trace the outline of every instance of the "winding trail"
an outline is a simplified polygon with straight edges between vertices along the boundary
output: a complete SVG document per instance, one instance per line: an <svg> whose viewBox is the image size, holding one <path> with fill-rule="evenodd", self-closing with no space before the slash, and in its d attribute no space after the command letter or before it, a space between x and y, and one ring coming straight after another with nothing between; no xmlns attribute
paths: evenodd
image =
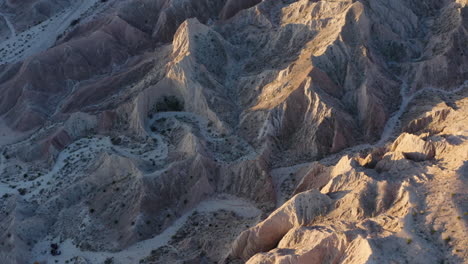
<svg viewBox="0 0 468 264"><path fill-rule="evenodd" d="M139 155L131 153L133 149L122 146L113 145L110 138L106 136L101 136L89 139L85 138L75 141L59 153L52 169L47 173L31 181L13 182L6 184L0 182L0 197L5 194L17 194L19 188L25 188L29 191L24 195L22 197L26 200L33 198L40 193L43 189L47 182L55 182L60 179L66 180L63 178L68 176L68 181L72 180L70 175L66 175L62 172L69 164L73 164L73 166L77 166L76 162L80 160L79 156L86 154L90 154L94 157L101 152L115 153L120 156L135 160L148 160L152 159L159 160L167 157L167 147L163 143L162 138L158 140L158 147ZM0 153L0 176L6 162L4 156ZM10 185L17 186L11 189ZM147 158L142 158L144 154ZM80 165L86 166L86 163ZM26 173L27 171L22 172Z"/></svg>
<svg viewBox="0 0 468 264"><path fill-rule="evenodd" d="M0 49L4 49L7 51L5 56L0 56L0 64L7 63L12 63L23 60L28 57L44 51L53 46L58 36L68 29L72 21L79 19L86 11L91 9L94 4L98 3L98 0L84 0L82 1L78 1L72 6L62 11L58 17L52 17L37 25L33 26L27 30L17 34L13 27L5 15L1 15L5 18L14 37L0 43Z"/></svg>
<svg viewBox="0 0 468 264"><path fill-rule="evenodd" d="M325 164L336 162L336 159L346 154L350 154L375 147L381 147L387 143L395 133L395 129L401 125L400 120L401 116L405 113L410 103L418 96L426 92L433 92L445 95L451 95L459 92L468 87L468 81L465 81L463 84L456 88L449 91L430 87L424 88L413 93L409 94L407 82L402 82L402 84L400 92L402 99L399 109L390 117L385 126L380 138L376 143L372 144L367 143L358 145L345 149L340 152L333 155L329 155L318 162ZM284 195L281 190L282 183L287 179L289 174L295 172L299 169L305 167L312 162L305 162L307 163L297 164L291 166L274 168L271 172L271 174L277 198L277 207L281 206L285 199Z"/></svg>
<svg viewBox="0 0 468 264"><path fill-rule="evenodd" d="M409 104L418 96L426 92L433 92L442 94L447 95L452 95L459 92L468 87L468 81L465 81L462 85L449 91L437 88L428 87L417 91L411 94L407 91L408 87L406 82L403 82L402 87L400 92L402 99L399 109L390 117L385 126L380 138L376 143L372 144L363 144L351 147L346 149L341 152L352 152L374 147L378 147L382 146L388 142L394 134L396 128L401 124L400 121L401 116L405 113L407 109ZM327 158L321 159L326 160Z"/></svg>
<svg viewBox="0 0 468 264"><path fill-rule="evenodd" d="M206 200L200 203L194 208L186 212L180 217L169 227L160 234L150 239L141 241L121 251L115 253L107 252L100 252L82 251L74 245L70 239L60 244L62 255L53 257L49 254L50 240L44 240L36 244L32 252L33 259L31 259L31 263L35 261L46 261L47 263L58 260L60 264L76 256L80 256L86 258L91 263L102 263L108 258L115 258L113 263L118 264L138 263L140 259L150 255L151 251L169 243L172 237L185 223L188 219L195 211L200 212L213 212L223 209L233 211L237 214L247 218L255 217L261 214L261 211L249 202L236 197L226 196Z"/></svg>
<svg viewBox="0 0 468 264"><path fill-rule="evenodd" d="M414 93L409 94L408 88L408 84L405 82L403 82L400 92L402 99L399 109L393 114L387 122L382 133L379 141L375 144L370 146L381 146L387 142L394 133L395 128L400 125L400 119L403 114L407 109L410 102L416 97L422 94L427 91L432 92L440 93L445 95L449 95L457 93L464 89L468 87L468 81L465 81L462 85L452 90L448 91L436 88L432 88L430 87L419 90Z"/></svg>
<svg viewBox="0 0 468 264"><path fill-rule="evenodd" d="M205 118L199 115L193 113L187 112L162 112L154 115L149 121L145 127L145 129L149 135L161 142L163 142L161 135L152 132L150 127L157 121L162 119L177 118L183 118L187 119L190 123L194 125L205 140L212 142L224 142L225 138L220 135L213 135L212 133L208 132L209 128L209 121ZM240 137L237 138L243 146L247 148L245 154L231 162L238 162L238 161L254 159L258 154L253 147ZM166 157L167 155L167 150L166 151Z"/></svg>
<svg viewBox="0 0 468 264"><path fill-rule="evenodd" d="M200 212L210 212L222 209L231 210L246 217L252 217L260 214L260 210L246 201L236 198L214 198L202 202L191 210L185 213L161 234L147 240L141 241L128 248L116 253L106 252L96 252L80 251L69 239L61 245L63 254L53 259L62 262L76 256L82 256L94 263L102 263L106 258L114 257L115 263L136 263L140 259L149 255L152 250L167 244L171 238L185 223L190 215L196 210ZM379 141L374 144L361 144L345 150L340 153L352 152L385 144L394 134L395 130L400 124L400 118L414 99L425 92L435 92L450 95L458 92L468 87L468 81L459 87L450 91L433 88L425 88L409 95L407 83L403 83L401 89L402 100L399 108L387 122ZM52 170L45 175L33 181L18 185L18 188L31 186L40 181L44 182L52 179L64 168L66 158L81 152L91 152L105 151L114 148L119 150L119 154L130 157L135 155L130 153L124 148L112 145L108 137L106 138L96 139L85 147L73 151L65 150L60 154ZM160 135L151 132L150 126L156 121L163 118L187 118L197 126L202 136L209 140L216 141L224 139L212 136L207 130L209 122L196 114L184 112L165 112L156 114L147 124L145 128L150 136L158 140L159 158L167 157L168 151L168 146ZM290 173L304 167L310 163L302 163L287 167L275 168L272 172L279 206L284 199L280 190L281 184ZM51 256L43 250L49 248L50 240L44 240L36 245L33 251L34 261L50 260ZM0 182L0 194L10 191L17 191ZM39 187L25 195L26 199L38 193ZM4 166L5 161L3 155L0 155L0 168Z"/></svg>
<svg viewBox="0 0 468 264"><path fill-rule="evenodd" d="M153 118L150 120L149 124L153 124L157 121L162 119L177 118L185 118L196 124L196 125L202 136L211 141L219 141L223 139L214 137L207 132L208 122L207 120L193 113L187 112L161 112L156 114L155 114ZM149 125L146 128L148 133L151 133Z"/></svg>

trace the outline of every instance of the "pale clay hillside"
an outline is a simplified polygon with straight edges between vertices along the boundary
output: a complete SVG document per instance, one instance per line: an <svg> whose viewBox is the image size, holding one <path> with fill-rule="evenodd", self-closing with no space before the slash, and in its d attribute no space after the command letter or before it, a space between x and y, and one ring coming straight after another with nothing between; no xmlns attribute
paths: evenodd
<svg viewBox="0 0 468 264"><path fill-rule="evenodd" d="M468 263L468 0L35 0L0 0L0 264L214 264L344 264L451 264Z"/></svg>

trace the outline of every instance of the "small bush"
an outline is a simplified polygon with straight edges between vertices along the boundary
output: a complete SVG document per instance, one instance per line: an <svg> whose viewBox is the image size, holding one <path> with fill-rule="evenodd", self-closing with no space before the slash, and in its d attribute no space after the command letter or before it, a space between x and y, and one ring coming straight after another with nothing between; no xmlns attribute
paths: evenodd
<svg viewBox="0 0 468 264"><path fill-rule="evenodd" d="M160 101L156 103L156 111L160 112L175 111L173 112L183 111L184 107L184 103L174 96L164 96Z"/></svg>
<svg viewBox="0 0 468 264"><path fill-rule="evenodd" d="M411 244L412 243L412 239L407 239L407 244Z"/></svg>
<svg viewBox="0 0 468 264"><path fill-rule="evenodd" d="M116 137L112 137L114 138L111 138L111 142L113 145L117 145L121 144L121 140L122 142L121 138Z"/></svg>
<svg viewBox="0 0 468 264"><path fill-rule="evenodd" d="M80 22L80 18L79 18L72 20L70 24L70 26L75 26L76 25Z"/></svg>

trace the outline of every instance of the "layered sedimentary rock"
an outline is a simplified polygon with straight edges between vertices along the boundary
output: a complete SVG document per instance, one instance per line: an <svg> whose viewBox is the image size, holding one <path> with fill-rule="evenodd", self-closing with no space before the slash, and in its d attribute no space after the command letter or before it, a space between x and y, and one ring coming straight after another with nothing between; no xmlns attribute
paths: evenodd
<svg viewBox="0 0 468 264"><path fill-rule="evenodd" d="M255 1L201 0L47 1L0 1L0 242L0 263L50 262L56 260L80 263L182 263L186 262L251 263L315 263L466 262L465 191L461 187L466 177L467 143L467 2L462 0L433 1L413 0L378 1L274 0ZM50 243L63 245L62 256L50 256Z"/></svg>
<svg viewBox="0 0 468 264"><path fill-rule="evenodd" d="M458 109L442 120L428 124L414 134L403 133L391 144L384 148L370 149L353 157L343 156L334 166L328 166L317 163L312 164L310 170L306 170L301 182L293 185L298 193L264 221L241 233L233 245L232 255L243 259L248 263L279 263L285 261L289 263L348 263L399 262L410 261L414 263L445 261L461 263L466 260L463 254L466 238L462 235L465 231L463 213L466 209L463 204L466 194L459 185L466 179L466 165L467 153L466 130L457 130L455 134L433 133L420 133L430 127L445 124L448 131L456 127L467 125L465 120L456 125L452 120L466 115L467 107L466 91L461 95L456 97L454 104ZM291 204L296 204L301 196L309 196L314 193L322 196L328 201L322 204L326 209L316 208L316 203L321 203L321 199L317 197L302 204L306 209L300 210L284 210ZM321 217L303 218L308 209ZM416 105L406 116L418 117ZM420 98L418 102L427 102L427 98ZM305 219L305 221L290 221L289 219ZM286 211L286 217L278 217ZM328 176L325 180L321 174ZM426 112L419 116L430 114ZM265 232L266 226L270 232Z"/></svg>

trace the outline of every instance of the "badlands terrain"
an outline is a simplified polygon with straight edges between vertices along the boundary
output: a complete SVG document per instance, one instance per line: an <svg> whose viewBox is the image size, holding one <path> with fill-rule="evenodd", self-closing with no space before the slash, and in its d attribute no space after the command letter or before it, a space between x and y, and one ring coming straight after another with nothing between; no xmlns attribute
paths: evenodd
<svg viewBox="0 0 468 264"><path fill-rule="evenodd" d="M468 263L468 0L30 0L0 0L0 264L30 264L69 263L73 264L236 263L262 264L367 263Z"/></svg>

